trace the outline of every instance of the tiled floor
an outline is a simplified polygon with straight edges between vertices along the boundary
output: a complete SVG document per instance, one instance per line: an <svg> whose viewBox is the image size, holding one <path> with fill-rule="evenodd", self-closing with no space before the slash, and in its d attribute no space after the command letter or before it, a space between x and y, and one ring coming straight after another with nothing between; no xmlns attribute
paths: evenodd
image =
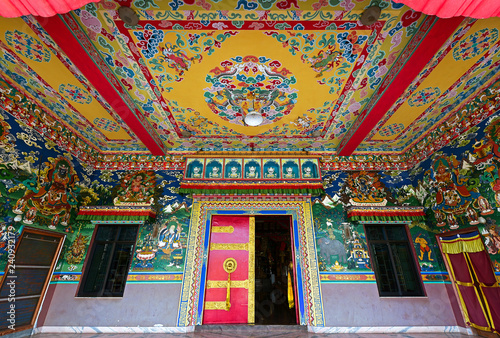
<svg viewBox="0 0 500 338"><path fill-rule="evenodd" d="M286 330L265 329L261 330L257 329L251 330L245 329L241 330L232 328L229 330L219 330L171 334L163 333L137 334L47 334L49 333L35 335L34 338L116 338L120 337L131 338L164 338L168 337L189 338L206 338L235 337L242 338L247 337L270 338L321 338L325 337L338 338L458 338L475 337L457 333L444 333L422 334L359 334L351 333L321 334L308 332L305 330Z"/></svg>
<svg viewBox="0 0 500 338"><path fill-rule="evenodd" d="M200 332L194 332L196 333L174 334L38 334L32 337L39 338L117 338L121 337L128 338L165 338L169 337L188 338L208 338L231 337L252 337L265 338L270 337L275 338L321 338L325 337L340 338L458 338L475 337L456 333L426 334L322 334L308 333L286 332L268 332L264 334L259 334L258 332L242 334L231 332L212 333Z"/></svg>
<svg viewBox="0 0 500 338"><path fill-rule="evenodd" d="M478 337L457 333L429 333L425 334L419 333L357 333L315 333L307 331L307 326L265 325L256 326L240 325L215 325L205 326L195 326L195 332L183 333L85 333L76 333L79 329L75 327L75 333L40 333L33 336L35 338L118 338L122 337L127 338L164 338L168 337L189 338L228 338L232 337L243 338L249 337L270 338L321 338L325 337L336 338L457 338ZM92 328L97 332L101 332L100 328ZM385 332L395 328L385 328ZM432 329L432 326L426 329Z"/></svg>

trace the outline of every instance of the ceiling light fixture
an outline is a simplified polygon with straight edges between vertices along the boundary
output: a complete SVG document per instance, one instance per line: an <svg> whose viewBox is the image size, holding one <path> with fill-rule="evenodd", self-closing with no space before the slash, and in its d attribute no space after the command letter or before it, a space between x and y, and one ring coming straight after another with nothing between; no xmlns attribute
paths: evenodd
<svg viewBox="0 0 500 338"><path fill-rule="evenodd" d="M375 5L369 7L365 9L361 16L360 21L364 26L370 26L378 21L379 18L381 13L381 9L379 6Z"/></svg>
<svg viewBox="0 0 500 338"><path fill-rule="evenodd" d="M311 136L315 138L320 137L321 137L321 132L320 130L316 130L312 132Z"/></svg>
<svg viewBox="0 0 500 338"><path fill-rule="evenodd" d="M192 136L192 132L190 131L185 130L181 130L181 135L184 137L188 138Z"/></svg>
<svg viewBox="0 0 500 338"><path fill-rule="evenodd" d="M248 111L245 115L244 119L244 123L248 126L258 126L262 123L264 119L259 108L259 111L255 111L255 102L256 98L254 92L251 92L247 94L247 100L250 101L248 107Z"/></svg>
<svg viewBox="0 0 500 338"><path fill-rule="evenodd" d="M139 19L136 13L132 8L124 6L120 6L122 7L119 7L118 12L120 19L130 26L135 26L139 23Z"/></svg>
<svg viewBox="0 0 500 338"><path fill-rule="evenodd" d="M263 122L263 118L262 113L251 110L245 115L244 120L245 124L249 126L258 126Z"/></svg>

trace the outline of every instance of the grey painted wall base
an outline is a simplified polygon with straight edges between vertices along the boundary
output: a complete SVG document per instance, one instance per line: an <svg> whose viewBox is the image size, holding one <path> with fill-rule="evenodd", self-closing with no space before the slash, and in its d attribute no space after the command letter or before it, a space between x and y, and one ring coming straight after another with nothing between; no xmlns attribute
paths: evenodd
<svg viewBox="0 0 500 338"><path fill-rule="evenodd" d="M45 326L34 329L35 334L49 333L54 334L62 334L60 333L69 334L131 334L162 333L185 333L194 332L194 326L188 327L117 327L92 327L88 326L86 327L58 326Z"/></svg>
<svg viewBox="0 0 500 338"><path fill-rule="evenodd" d="M104 327L122 327L126 328L135 327L149 328L176 327L176 322L179 304L181 283L167 283L163 284L127 284L123 297L83 298L75 297L78 284L51 284L48 289L37 324L37 328L46 327L89 327L93 328Z"/></svg>
<svg viewBox="0 0 500 338"><path fill-rule="evenodd" d="M129 332L133 329L155 330L182 329L176 327L181 287L181 283L167 283L163 284L127 284L123 298L79 298L75 297L78 284L51 284L48 289L37 324L38 330L47 330L51 328L69 328L70 332L84 329L94 333L102 328L123 330ZM408 328L435 327L446 329L465 326L451 284L425 284L426 297L379 297L376 283L365 284L321 283L324 310L325 328L349 328L382 328L393 327L404 330ZM152 331L140 331L140 333Z"/></svg>
<svg viewBox="0 0 500 338"><path fill-rule="evenodd" d="M457 326L406 326L378 327L319 327L309 326L308 331L313 333L324 334L354 333L357 334L426 334L449 333L457 333L474 336L476 332L470 328L466 328Z"/></svg>
<svg viewBox="0 0 500 338"><path fill-rule="evenodd" d="M31 336L33 330L31 329L26 329L28 330L16 331L15 330L8 334L2 335L2 338L22 338Z"/></svg>
<svg viewBox="0 0 500 338"><path fill-rule="evenodd" d="M445 327L466 326L461 315L451 284L440 283L436 284L424 284L427 297L380 297L375 283L363 284L321 283L324 309L325 327L422 327L426 326Z"/></svg>

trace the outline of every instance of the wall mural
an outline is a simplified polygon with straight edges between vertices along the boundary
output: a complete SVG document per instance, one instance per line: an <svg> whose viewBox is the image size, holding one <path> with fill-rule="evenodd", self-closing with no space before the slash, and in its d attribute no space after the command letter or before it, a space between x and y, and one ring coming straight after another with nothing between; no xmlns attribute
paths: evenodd
<svg viewBox="0 0 500 338"><path fill-rule="evenodd" d="M323 179L327 195L322 199L315 200L313 205L320 272L332 272L366 270L371 266L362 263L366 244L362 226L358 224L348 223L345 208L350 205L379 205L386 200L388 205L404 205L425 206L427 215L425 222L415 222L408 225L422 272L433 272L446 271L434 236L442 232L476 226L482 235L487 250L491 256L495 271L500 272L500 124L500 117L494 115L458 137L448 146L435 153L408 172L348 172L332 171L324 173ZM436 274L427 276L424 280L444 278ZM363 258L358 265L356 257ZM352 239L346 239L349 232Z"/></svg>
<svg viewBox="0 0 500 338"><path fill-rule="evenodd" d="M179 182L182 177L182 171L169 170L161 171L105 171L97 171L92 184L92 188L103 193L103 199L92 205L122 205L126 203L141 203L155 201L156 219L144 222L140 227L133 258L128 278L128 282L163 281L181 281L181 276L162 276L161 273L171 273L182 274L185 262L186 244L191 204L190 200L178 195ZM90 221L78 221L78 232L73 238L72 244L66 248L65 259L59 261L53 281L78 281L82 270L87 247L93 232L94 226ZM134 272L147 272L147 274L134 274Z"/></svg>
<svg viewBox="0 0 500 338"><path fill-rule="evenodd" d="M59 224L68 228L71 214L77 204L76 194L78 193L79 187L75 186L78 176L69 160L59 155L57 159L49 158L49 162L45 162L45 171L39 171L35 182L33 175L21 183L25 187L24 195L17 200L13 212L18 215L13 219L15 221L30 225L34 223L38 214L40 217L39 222L43 224L50 220L48 228L54 230ZM22 187L17 192L23 191Z"/></svg>
<svg viewBox="0 0 500 338"><path fill-rule="evenodd" d="M69 237L65 242L65 249L71 262L79 262L83 257L87 238L80 226L75 223L78 205L97 201L97 193L91 189L91 177L93 173L92 168L84 167L67 152L62 152L52 141L44 139L30 127L0 110L0 226L0 270L2 274L6 264L7 239L9 235L9 226L13 227L17 239L23 227L28 226L65 233Z"/></svg>
<svg viewBox="0 0 500 338"><path fill-rule="evenodd" d="M500 117L492 116L458 137L448 146L435 153L429 158L412 169L409 173L413 185L402 186L402 192L399 201L403 203L412 199L417 201L428 209L428 225L433 232L440 232L477 226L482 236L496 271L500 271L500 238L499 234L500 210L500 178L499 174L500 156ZM424 258L426 257L424 246Z"/></svg>
<svg viewBox="0 0 500 338"><path fill-rule="evenodd" d="M188 224L191 204L190 200L178 195L179 182L183 175L182 171L169 170L157 171L153 174L143 171L97 171L87 166L83 166L68 153L63 151L51 141L43 138L31 128L10 115L0 112L0 272L3 273L7 258L6 251L9 225L14 227L16 237L20 234L24 226L28 226L65 233L67 237L52 281L75 282L79 280L86 254L95 226L88 221L77 221L78 206L109 205L131 202L146 201L156 197L157 217L155 221L147 223L141 226L131 271L144 271L153 272L152 276L145 276L142 280L155 280L154 272L168 272L179 273L183 271ZM135 275L131 279L141 279Z"/></svg>
<svg viewBox="0 0 500 338"><path fill-rule="evenodd" d="M356 222L349 222L347 217L346 208L353 205L362 206L389 206L420 205L419 200L406 192L413 182L407 172L378 172L356 171L345 172L337 171L324 172L323 183L327 194L320 199L315 199L313 203L313 211L320 272L327 273L371 273L372 269L363 225ZM434 235L438 230L432 229L432 225L421 222L414 222L409 225L410 233L420 267L423 272L435 272L424 277L424 281L433 281L445 278L439 272L445 270ZM341 280L345 279L340 275L334 277L323 275L322 281ZM357 278L361 280L374 281L373 276L365 275ZM352 275L345 275L349 280L353 279Z"/></svg>
<svg viewBox="0 0 500 338"><path fill-rule="evenodd" d="M187 243L188 228L190 215L190 206L184 200L182 203L176 202L165 204L154 222L141 227L139 237L137 242L135 258L132 263L131 271L147 271L172 272L183 273Z"/></svg>
<svg viewBox="0 0 500 338"><path fill-rule="evenodd" d="M191 202L189 198L179 195L179 186L184 173L179 170L156 171L153 176L127 171L96 170L83 165L68 153L61 150L54 142L42 138L31 127L0 111L0 271L5 268L7 228L12 224L18 237L24 225L66 233L67 237L53 281L78 282L94 226L86 222L76 220L78 206L91 205L112 205L115 199L126 201L156 197L157 218L141 227L129 279L135 281L165 280L160 274L176 274L179 282L185 262L186 248ZM424 280L445 278L439 273L445 270L434 235L445 231L473 226L478 227L496 270L500 272L500 148L500 117L491 117L457 138L449 145L408 171L365 172L361 171L329 171L322 173L326 196L313 200L314 227L316 235L319 269L322 273L371 272L368 248L362 225L347 221L346 210L348 205L424 205L427 213L427 221L408 224L421 271L435 274L426 276ZM237 176L246 175L253 163L236 162ZM148 187L154 182L157 187L153 194Z"/></svg>

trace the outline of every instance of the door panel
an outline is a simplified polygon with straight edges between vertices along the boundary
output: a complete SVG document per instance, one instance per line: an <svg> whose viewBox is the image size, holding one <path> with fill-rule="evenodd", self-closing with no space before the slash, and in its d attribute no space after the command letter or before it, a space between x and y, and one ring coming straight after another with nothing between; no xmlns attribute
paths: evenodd
<svg viewBox="0 0 500 338"><path fill-rule="evenodd" d="M214 215L212 218L210 244L208 258L207 287L205 296L203 324L219 324L254 323L254 274L255 246L254 242L255 234L255 217L241 216L228 216ZM234 271L227 264L225 270L225 263L232 260L236 262ZM228 294L228 271L230 271L229 307L226 302Z"/></svg>
<svg viewBox="0 0 500 338"><path fill-rule="evenodd" d="M11 254L12 260L8 262L3 279L0 284L0 312L6 320L0 322L0 336L7 332L20 331L31 328L35 321L41 301L48 285L64 240L63 234L25 227L15 249L15 253ZM14 321L7 321L6 313Z"/></svg>
<svg viewBox="0 0 500 338"><path fill-rule="evenodd" d="M477 228L469 228L436 235L446 264L451 277L455 285L462 309L465 321L469 325L481 331L500 333L500 311L497 310L500 299L500 288L496 280L492 264L489 256L485 249L482 239Z"/></svg>

